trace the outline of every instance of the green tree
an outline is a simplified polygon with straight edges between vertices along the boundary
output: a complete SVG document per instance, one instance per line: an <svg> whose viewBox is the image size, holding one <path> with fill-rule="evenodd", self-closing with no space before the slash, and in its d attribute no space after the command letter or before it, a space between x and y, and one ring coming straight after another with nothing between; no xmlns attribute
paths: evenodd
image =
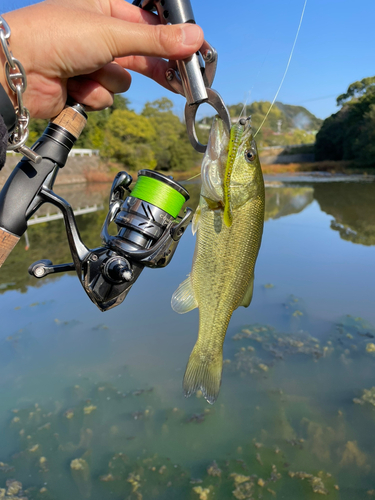
<svg viewBox="0 0 375 500"><path fill-rule="evenodd" d="M364 161L366 165L374 164L375 160L371 160L371 151L372 146L369 142L373 125L373 107L375 104L375 77L371 77L358 82L356 82L350 85L347 93L339 96L338 101L343 103L342 107L340 111L326 119L316 137L316 145L315 152L317 160L354 160L359 163Z"/></svg>
<svg viewBox="0 0 375 500"><path fill-rule="evenodd" d="M375 166L375 103L370 106L368 113L367 111L364 116L361 127L361 132L354 144L354 151L357 157L361 164L365 166Z"/></svg>
<svg viewBox="0 0 375 500"><path fill-rule="evenodd" d="M36 139L40 138L48 124L48 120L38 119L31 119L29 125L29 135L27 143L28 147L32 145L38 140Z"/></svg>
<svg viewBox="0 0 375 500"><path fill-rule="evenodd" d="M114 159L123 163L125 167L131 170L138 170L142 168L154 169L157 164L154 153L149 143L155 140L155 130L149 120L143 116L138 115L133 111L126 109L116 109L108 119L104 133L104 138L102 150L102 156L109 159Z"/></svg>
<svg viewBox="0 0 375 500"><path fill-rule="evenodd" d="M353 99L357 99L367 93L371 93L375 92L375 76L365 78L360 81L357 81L349 85L347 92L337 97L337 105L340 106L344 105L348 101Z"/></svg>
<svg viewBox="0 0 375 500"><path fill-rule="evenodd" d="M87 123L81 135L77 141L75 147L101 150L104 143L104 133L109 119L113 112L117 110L129 110L129 100L121 95L115 94L113 105L103 110L88 113Z"/></svg>
<svg viewBox="0 0 375 500"><path fill-rule="evenodd" d="M129 100L121 95L115 95L113 105L101 111L89 112L88 115L87 123L81 134L74 147L94 149L101 149L104 138L104 132L108 119L115 110L129 109ZM29 137L27 143L28 146L32 146L43 133L48 124L48 120L42 119L31 119L29 125Z"/></svg>
<svg viewBox="0 0 375 500"><path fill-rule="evenodd" d="M146 103L142 112L142 116L148 119L155 132L153 138L150 137L150 145L155 155L156 163L156 169L161 171L176 170L188 170L199 158L197 154L188 141L185 125L181 123L179 119L172 111L173 104L168 98L163 98L155 101Z"/></svg>

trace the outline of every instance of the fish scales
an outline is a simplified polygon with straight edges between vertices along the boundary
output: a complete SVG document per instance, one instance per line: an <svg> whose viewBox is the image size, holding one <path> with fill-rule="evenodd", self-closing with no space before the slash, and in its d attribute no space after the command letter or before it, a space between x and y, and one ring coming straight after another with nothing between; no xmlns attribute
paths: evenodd
<svg viewBox="0 0 375 500"><path fill-rule="evenodd" d="M233 311L241 305L248 306L252 298L254 269L262 237L265 199L263 178L254 140L251 133L250 124L244 124L239 143L231 151L232 156L230 167L231 171L228 176L228 137L220 119L216 118L212 128L207 152L202 164L202 186L200 203L193 220L193 232L197 229L197 238L191 274L178 288L172 298L172 307L181 314L199 306L199 330L198 339L191 354L186 370L183 384L186 397L200 388L208 402L212 403L216 400L220 388L222 368L222 348L227 328ZM225 222L225 205L230 202L231 221L228 226ZM226 193L225 182L229 190L229 197Z"/></svg>
<svg viewBox="0 0 375 500"><path fill-rule="evenodd" d="M226 331L221 322L225 321L227 327L233 310L237 308L241 302L249 282L253 275L259 247L252 243L260 239L263 224L254 224L252 219L264 211L264 203L259 196L257 201L251 200L235 213L231 227L223 226L220 233L215 232L214 225L215 212L211 210L205 210L201 217L201 227L206 229L199 231L197 238L197 254L191 274L193 287L200 311L200 342L208 342L212 337L216 339L216 324L222 336L218 341L222 344ZM237 262L238 266L234 269L225 259L225 255ZM204 335L208 329L212 330L210 335ZM226 254L230 247L230 255Z"/></svg>

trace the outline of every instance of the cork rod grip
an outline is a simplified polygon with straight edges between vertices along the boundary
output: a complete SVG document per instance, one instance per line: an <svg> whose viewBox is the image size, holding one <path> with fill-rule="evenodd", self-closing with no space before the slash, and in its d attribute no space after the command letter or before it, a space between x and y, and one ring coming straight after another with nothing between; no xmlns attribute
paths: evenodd
<svg viewBox="0 0 375 500"><path fill-rule="evenodd" d="M3 229L0 229L0 268L2 265L6 260L14 248L18 241L21 238Z"/></svg>
<svg viewBox="0 0 375 500"><path fill-rule="evenodd" d="M60 126L69 132L77 139L80 135L82 131L86 124L86 118L80 113L72 107L65 107L61 113L52 120L52 124L53 123Z"/></svg>

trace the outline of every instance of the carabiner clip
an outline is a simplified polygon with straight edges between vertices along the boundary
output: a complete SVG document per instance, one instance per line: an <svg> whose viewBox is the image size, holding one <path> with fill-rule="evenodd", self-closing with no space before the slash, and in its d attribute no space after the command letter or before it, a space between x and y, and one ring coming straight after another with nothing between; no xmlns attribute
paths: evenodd
<svg viewBox="0 0 375 500"><path fill-rule="evenodd" d="M198 53L183 61L176 61L178 70L177 72L174 68L169 68L166 73L166 78L170 86L178 93L186 98L187 102L185 108L185 120L189 139L194 149L201 153L205 152L207 146L200 143L197 137L195 126L195 121L197 110L202 103L206 103L210 105L215 109L222 120L229 133L231 124L229 112L222 98L219 93L211 88L212 83L216 72L218 55L214 47L205 40L202 46ZM192 60L199 61L199 66L198 71L194 67L194 71L190 71Z"/></svg>
<svg viewBox="0 0 375 500"><path fill-rule="evenodd" d="M185 109L185 120L189 139L194 149L201 153L205 153L207 146L200 143L197 137L195 126L195 122L196 114L200 104L196 104L190 105L186 104ZM217 112L220 117L223 121L224 125L227 129L228 133L230 132L231 122L229 112L220 95L214 90L210 88L207 88L208 99L206 102L212 106Z"/></svg>
<svg viewBox="0 0 375 500"><path fill-rule="evenodd" d="M185 117L188 136L193 148L199 152L205 153L206 147L198 141L195 129L195 119L199 104L206 103L213 106L223 121L229 132L231 126L229 113L220 95L215 91L211 89L217 66L217 51L205 40L200 50L185 60L170 61L171 66L166 72L165 78L173 90L186 98ZM133 4L145 9L157 12L161 23L166 24L195 23L193 11L189 0L134 0Z"/></svg>

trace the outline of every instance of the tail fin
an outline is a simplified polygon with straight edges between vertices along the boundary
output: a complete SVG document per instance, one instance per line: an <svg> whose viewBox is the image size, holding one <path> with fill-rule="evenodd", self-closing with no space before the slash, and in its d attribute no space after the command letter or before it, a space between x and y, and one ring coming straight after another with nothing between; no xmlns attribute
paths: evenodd
<svg viewBox="0 0 375 500"><path fill-rule="evenodd" d="M220 390L222 371L222 366L223 362L222 357L222 352L212 359L206 360L202 359L195 346L190 356L186 369L183 382L183 386L185 397L190 397L195 392L200 389L208 403L213 404L217 398Z"/></svg>

